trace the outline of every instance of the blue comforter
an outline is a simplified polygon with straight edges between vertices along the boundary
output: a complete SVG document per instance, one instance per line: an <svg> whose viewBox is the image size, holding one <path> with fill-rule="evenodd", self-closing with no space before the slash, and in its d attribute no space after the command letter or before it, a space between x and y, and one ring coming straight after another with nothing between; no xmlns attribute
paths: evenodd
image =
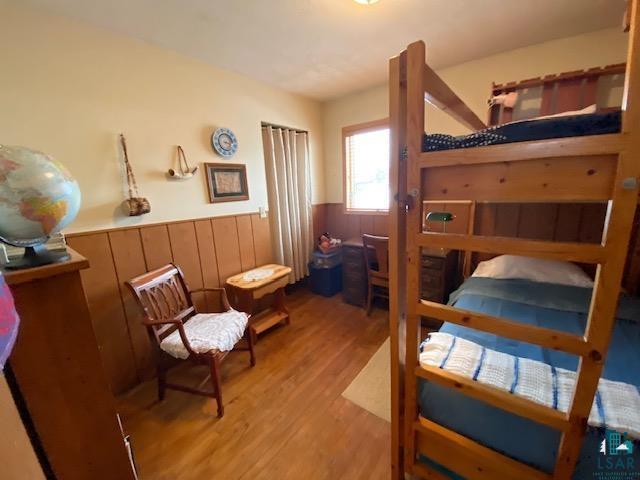
<svg viewBox="0 0 640 480"><path fill-rule="evenodd" d="M423 416L516 459L548 472L552 472L561 433L553 429L426 381L421 381L419 394L420 408ZM584 332L591 291L586 289L539 283L522 280L498 280L482 278L471 278L464 283L460 289L452 294L450 302L461 309L486 313L526 324L550 328L580 335ZM612 340L604 370L604 378L640 386L640 301L624 297L620 303ZM475 342L488 348L518 356L538 360L560 368L576 370L579 360L575 356L504 338L445 322L440 330ZM574 479L590 479L598 469L599 446L604 432L591 429L586 436ZM635 457L636 465L640 466L640 456L636 448Z"/></svg>

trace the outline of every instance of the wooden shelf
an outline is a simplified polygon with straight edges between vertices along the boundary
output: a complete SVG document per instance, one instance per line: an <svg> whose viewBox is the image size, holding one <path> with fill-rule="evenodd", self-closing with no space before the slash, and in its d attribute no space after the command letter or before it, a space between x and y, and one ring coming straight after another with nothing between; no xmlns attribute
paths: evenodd
<svg viewBox="0 0 640 480"><path fill-rule="evenodd" d="M265 310L256 315L251 317L250 322L251 327L257 335L267 330L273 326L287 319L289 315L287 312L278 311L271 308L266 310Z"/></svg>
<svg viewBox="0 0 640 480"><path fill-rule="evenodd" d="M44 279L55 276L87 268L89 267L89 263L87 259L71 248L67 247L67 250L71 257L69 260L63 262L55 263L38 267L20 270L8 270L2 269L2 273L8 285L12 286L32 281Z"/></svg>

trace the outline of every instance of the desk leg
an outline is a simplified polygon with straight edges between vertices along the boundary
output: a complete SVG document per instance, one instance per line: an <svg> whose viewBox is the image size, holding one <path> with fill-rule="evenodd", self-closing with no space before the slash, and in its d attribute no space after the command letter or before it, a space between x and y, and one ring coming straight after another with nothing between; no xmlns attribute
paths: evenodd
<svg viewBox="0 0 640 480"><path fill-rule="evenodd" d="M285 288L280 288L275 292L274 305L278 312L281 312L286 314L285 324L288 325L290 324L290 319L289 312L285 304Z"/></svg>

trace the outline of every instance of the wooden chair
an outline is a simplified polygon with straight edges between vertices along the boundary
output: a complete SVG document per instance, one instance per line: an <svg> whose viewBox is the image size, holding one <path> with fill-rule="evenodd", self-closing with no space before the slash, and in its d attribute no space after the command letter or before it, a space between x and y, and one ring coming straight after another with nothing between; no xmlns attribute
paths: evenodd
<svg viewBox="0 0 640 480"><path fill-rule="evenodd" d="M389 299L389 282L388 259L388 237L384 237L364 234L362 236L364 257L367 273L368 290L367 301L367 315L370 315L374 296Z"/></svg>
<svg viewBox="0 0 640 480"><path fill-rule="evenodd" d="M224 413L221 391L221 378L220 365L229 352L214 349L201 353L194 351L188 337L188 322L197 315L191 296L192 293L203 291L218 292L221 297L221 304L225 311L231 310L224 288L208 288L189 291L180 267L170 264L127 281L127 283L143 312L143 323L147 328L152 341L157 344L159 352L157 364L158 390L159 401L163 400L167 388L215 398L217 402L218 417L222 417ZM166 382L167 371L177 363L176 358L161 350L161 342L177 330L186 352L186 359L194 363L209 366L213 391L211 392ZM241 334L244 338L247 346L236 350L249 350L251 367L256 363L251 335L247 326Z"/></svg>

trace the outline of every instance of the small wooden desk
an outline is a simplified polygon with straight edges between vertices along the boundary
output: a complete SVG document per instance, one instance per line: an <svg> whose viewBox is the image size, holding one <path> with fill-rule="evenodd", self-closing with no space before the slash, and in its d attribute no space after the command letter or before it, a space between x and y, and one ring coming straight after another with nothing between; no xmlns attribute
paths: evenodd
<svg viewBox="0 0 640 480"><path fill-rule="evenodd" d="M422 248L422 264L420 288L421 298L441 303L446 303L450 294L458 284L458 251L435 248ZM362 237L357 237L342 242L343 270L343 297L345 302L358 306L365 307L367 299L367 276L363 250Z"/></svg>
<svg viewBox="0 0 640 480"><path fill-rule="evenodd" d="M290 321L289 314L284 301L285 296L284 288L289 282L290 267L274 264L268 264L252 269L273 269L273 274L266 278L253 281L247 281L243 278L246 272L235 275L227 279L226 283L227 291L231 304L240 311L253 314L255 302L269 294L274 294L273 305L251 317L249 326L253 341L257 342L257 335L283 321L288 325Z"/></svg>

